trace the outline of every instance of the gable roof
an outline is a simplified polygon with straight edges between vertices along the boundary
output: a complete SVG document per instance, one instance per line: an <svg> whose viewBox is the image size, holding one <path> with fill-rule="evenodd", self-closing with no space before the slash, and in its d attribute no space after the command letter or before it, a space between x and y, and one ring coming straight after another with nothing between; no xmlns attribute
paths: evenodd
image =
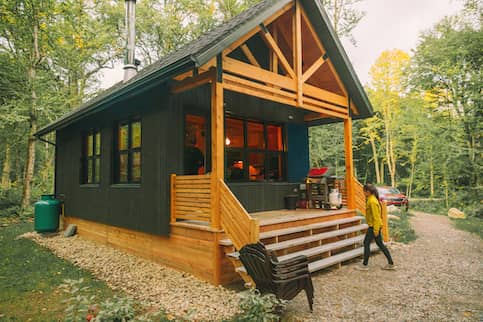
<svg viewBox="0 0 483 322"><path fill-rule="evenodd" d="M160 84L179 74L202 66L237 40L255 28L282 8L294 0L264 0L225 23L204 34L196 40L167 55L156 62L145 67L127 82L120 82L105 90L95 97L74 110L64 115L52 123L40 129L34 136L42 136L50 132L67 126L83 118L103 110L127 98L140 93ZM372 115L372 107L362 86L338 38L333 29L326 13L319 1L313 0L301 0L301 3L334 65L352 100L359 110L359 115L354 115L353 118L364 118Z"/></svg>

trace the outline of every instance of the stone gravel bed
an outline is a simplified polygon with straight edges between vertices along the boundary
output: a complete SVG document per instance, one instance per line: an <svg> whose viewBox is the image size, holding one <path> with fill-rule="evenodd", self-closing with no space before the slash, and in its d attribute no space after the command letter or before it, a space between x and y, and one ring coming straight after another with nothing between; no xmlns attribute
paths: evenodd
<svg viewBox="0 0 483 322"><path fill-rule="evenodd" d="M203 320L207 321L220 320L230 317L237 313L240 299L238 293L220 286L216 287L193 276L121 251L110 247L83 239L77 236L66 238L60 235L49 237L44 237L36 233L28 233L21 236L32 240L49 249L59 257L67 260L80 267L89 271L98 278L104 281L114 290L121 290L130 296L147 304L155 309L163 309L169 314L191 320Z"/></svg>
<svg viewBox="0 0 483 322"><path fill-rule="evenodd" d="M369 272L361 272L353 269L358 260L341 268L313 274L315 293L314 313L309 313L306 298L303 292L290 302L283 321L483 321L483 241L477 236L455 229L447 217L418 213L410 221L418 237L416 241L408 245L393 243L389 247L398 269L394 271L384 271L379 268L385 264L385 259L381 253L371 257ZM59 236L46 238L34 233L30 233L25 236L50 249L56 254L91 272L114 289L118 289L157 308L162 308L171 314L193 320L220 321L233 315L238 311L239 296L235 291L213 286L187 274L139 258L114 249L75 237L65 238Z"/></svg>

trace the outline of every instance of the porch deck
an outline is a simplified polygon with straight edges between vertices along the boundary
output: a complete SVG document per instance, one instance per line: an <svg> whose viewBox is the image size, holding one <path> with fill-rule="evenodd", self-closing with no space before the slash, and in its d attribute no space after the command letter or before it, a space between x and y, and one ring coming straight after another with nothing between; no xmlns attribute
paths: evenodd
<svg viewBox="0 0 483 322"><path fill-rule="evenodd" d="M272 225L286 222L290 222L324 217L331 217L335 215L345 214L349 211L346 207L336 210L312 209L303 209L289 210L285 209L259 212L250 213L250 216L254 218L259 220L260 226Z"/></svg>

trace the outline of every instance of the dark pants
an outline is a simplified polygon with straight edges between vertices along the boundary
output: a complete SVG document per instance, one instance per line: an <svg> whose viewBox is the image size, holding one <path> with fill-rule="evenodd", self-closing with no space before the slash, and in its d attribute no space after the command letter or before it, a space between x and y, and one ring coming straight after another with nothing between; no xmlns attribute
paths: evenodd
<svg viewBox="0 0 483 322"><path fill-rule="evenodd" d="M364 240L364 256L363 265L367 265L368 263L369 258L370 254L370 244L374 238L377 245L387 258L389 264L393 264L393 262L390 254L388 249L387 248L384 244L382 238L382 234L380 231L376 237L374 233L373 227L369 227L366 233Z"/></svg>

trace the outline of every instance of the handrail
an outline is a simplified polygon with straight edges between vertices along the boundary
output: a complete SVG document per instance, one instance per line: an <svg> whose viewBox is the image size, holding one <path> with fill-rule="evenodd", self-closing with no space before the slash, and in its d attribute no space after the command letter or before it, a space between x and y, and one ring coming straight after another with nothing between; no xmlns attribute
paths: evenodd
<svg viewBox="0 0 483 322"><path fill-rule="evenodd" d="M224 181L220 179L219 183L220 201L220 213L221 225L224 230L229 236L233 243L236 249L241 249L244 245L257 242L259 239L259 223L257 219L252 218L231 191Z"/></svg>
<svg viewBox="0 0 483 322"><path fill-rule="evenodd" d="M365 215L366 211L366 198L364 194L363 187L363 186L355 177L353 183L354 187L354 191L355 195L354 194L355 201L355 205L356 209L360 211L361 213Z"/></svg>

